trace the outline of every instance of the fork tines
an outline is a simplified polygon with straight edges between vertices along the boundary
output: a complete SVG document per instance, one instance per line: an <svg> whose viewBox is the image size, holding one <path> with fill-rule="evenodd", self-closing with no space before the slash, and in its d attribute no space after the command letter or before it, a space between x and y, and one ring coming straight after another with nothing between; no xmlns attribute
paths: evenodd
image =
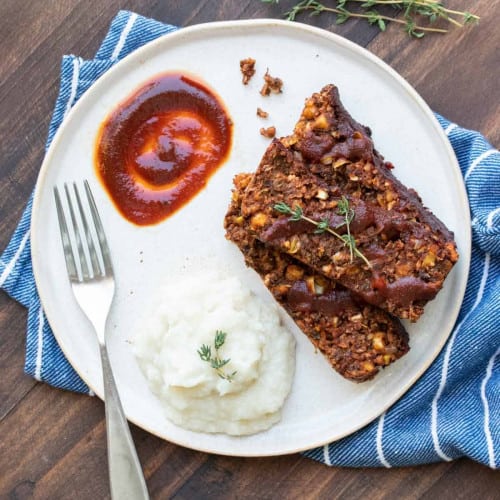
<svg viewBox="0 0 500 500"><path fill-rule="evenodd" d="M99 214L88 182L84 180L83 184L86 197L80 196L80 191L76 182L71 183L73 188L73 196L67 182L64 187L67 210L65 211L58 188L54 186L54 194L64 254L68 273L71 281L84 281L98 277L112 276L112 267L109 249ZM87 201L82 203L82 198Z"/></svg>

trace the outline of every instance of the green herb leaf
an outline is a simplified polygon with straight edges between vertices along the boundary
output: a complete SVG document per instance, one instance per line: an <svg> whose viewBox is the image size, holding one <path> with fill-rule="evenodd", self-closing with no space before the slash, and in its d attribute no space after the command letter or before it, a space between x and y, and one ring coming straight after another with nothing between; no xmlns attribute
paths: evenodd
<svg viewBox="0 0 500 500"><path fill-rule="evenodd" d="M339 25L342 24L348 20L351 16L351 14L348 10L343 7L343 3L341 7L340 4L337 10L336 8L336 13L337 15L335 23Z"/></svg>
<svg viewBox="0 0 500 500"><path fill-rule="evenodd" d="M205 361L209 361L211 358L211 348L207 345L203 344L199 350L197 351L201 359Z"/></svg>
<svg viewBox="0 0 500 500"><path fill-rule="evenodd" d="M345 196L343 196L339 201L337 207L337 214L345 217L345 222L340 225L349 225L352 221L355 215L354 209L350 208L349 202Z"/></svg>
<svg viewBox="0 0 500 500"><path fill-rule="evenodd" d="M314 232L316 234L320 234L326 231L328 231L327 230L329 226L329 220L327 219L323 219L317 224L316 229Z"/></svg>
<svg viewBox="0 0 500 500"><path fill-rule="evenodd" d="M342 198L338 201L337 206L337 214L342 215L344 215L348 213L349 209L349 203L348 199L344 196L342 196Z"/></svg>
<svg viewBox="0 0 500 500"><path fill-rule="evenodd" d="M218 358L216 358L211 360L211 366L216 369L219 369L226 365L230 360L231 359L226 359L222 360Z"/></svg>
<svg viewBox="0 0 500 500"><path fill-rule="evenodd" d="M336 14L335 24L341 24L352 18L358 18L365 19L369 24L376 25L381 31L385 31L387 22L392 22L402 25L405 31L414 38L422 38L426 32L447 33L446 29L431 26L440 19L459 28L469 24L476 24L480 17L467 11L463 12L446 8L444 2L436 0L337 0L332 8L317 0L300 0L284 16L289 20L294 21L299 14L309 10L311 15L318 15L325 12ZM389 16L378 12L373 8L378 5L385 6L389 5L395 9L403 12L403 18ZM260 0L264 3L278 4L280 0ZM346 6L357 5L358 7L351 11ZM424 23L420 23L423 19Z"/></svg>
<svg viewBox="0 0 500 500"><path fill-rule="evenodd" d="M350 247L355 246L355 241L353 236L349 234L346 234L342 235L342 240L344 241L345 245Z"/></svg>
<svg viewBox="0 0 500 500"><path fill-rule="evenodd" d="M224 344L226 336L226 333L220 330L217 330L215 336L214 345L216 350L218 350Z"/></svg>
<svg viewBox="0 0 500 500"><path fill-rule="evenodd" d="M273 205L273 209L283 214L291 214L292 212L291 208L285 203L284 202L280 202Z"/></svg>
<svg viewBox="0 0 500 500"><path fill-rule="evenodd" d="M302 219L303 213L302 209L300 206L296 206L294 209L290 218L291 221L298 221Z"/></svg>
<svg viewBox="0 0 500 500"><path fill-rule="evenodd" d="M464 12L463 14L463 18L464 24L474 24L478 23L480 18L476 15L473 14L469 12Z"/></svg>
<svg viewBox="0 0 500 500"><path fill-rule="evenodd" d="M222 359L219 354L219 350L224 344L226 339L227 333L220 330L216 330L214 341L215 355L213 358L212 354L211 347L205 344L203 344L197 351L201 359L202 360L208 362L212 368L216 370L218 376L223 379L232 382L233 379L237 372L236 370L230 374L224 372L222 368L230 362L230 358Z"/></svg>
<svg viewBox="0 0 500 500"><path fill-rule="evenodd" d="M350 207L348 198L344 196L338 201L337 208L337 214L344 216L344 221L340 226L347 226L347 234L341 235L334 230L329 224L329 220L325 218L318 221L304 215L302 208L297 206L293 211L289 205L283 202L274 204L273 208L280 213L285 214L293 214L288 220L295 221L304 220L316 226L314 233L319 234L327 232L331 234L343 242L349 248L352 262L354 255L360 258L371 268L371 265L367 258L357 249L355 240L350 231L350 225L355 215L355 211Z"/></svg>

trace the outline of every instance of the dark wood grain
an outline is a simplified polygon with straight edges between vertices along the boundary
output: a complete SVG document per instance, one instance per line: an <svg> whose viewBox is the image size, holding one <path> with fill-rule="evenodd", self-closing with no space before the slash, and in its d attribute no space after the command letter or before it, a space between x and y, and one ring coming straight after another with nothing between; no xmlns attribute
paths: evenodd
<svg viewBox="0 0 500 500"><path fill-rule="evenodd" d="M110 21L119 9L129 9L150 17L182 26L209 21L244 18L277 17L295 2L282 0L278 6L265 5L257 0L100 1L96 0L49 0L45 1L3 0L0 4L0 177L0 249L5 248L34 186L43 155L48 126L56 95L60 60L63 54L74 53L86 58L92 57L106 32ZM132 432L153 498L216 498L220 499L323 498L407 498L494 499L500 489L499 477L494 471L469 460L390 470L372 469L329 468L297 455L257 459L244 459L210 455L172 445L132 426ZM0 296L0 429L0 498L63 498L96 499L109 498L103 405L100 400L54 389L35 381L23 373L26 311L1 291ZM336 27L333 17L326 15L302 20L336 32L371 50L403 75L419 92L434 110L467 127L480 130L497 147L500 143L500 61L499 57L500 32L496 27L498 4L489 0L477 0L472 6L482 18L479 28L455 31L443 37L427 37L420 41L411 40L394 25L384 35L360 20ZM457 9L472 8L468 0L448 1Z"/></svg>
<svg viewBox="0 0 500 500"><path fill-rule="evenodd" d="M500 33L496 26L496 16L499 7L495 2L476 1L474 7L481 16L480 25L475 29L456 30L443 37L425 37L416 44L403 33L394 26L389 28L390 37L378 37L367 47L387 62L411 83L433 110L464 127L482 131L496 148L500 145L500 130L497 126L500 112L500 86L496 81L500 65ZM470 2L452 2L467 9Z"/></svg>

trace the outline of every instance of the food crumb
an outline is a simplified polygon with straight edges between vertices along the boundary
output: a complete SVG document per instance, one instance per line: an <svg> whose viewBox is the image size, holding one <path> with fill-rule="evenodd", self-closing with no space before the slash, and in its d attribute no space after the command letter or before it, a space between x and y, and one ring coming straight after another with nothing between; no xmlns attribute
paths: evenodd
<svg viewBox="0 0 500 500"><path fill-rule="evenodd" d="M269 113L263 110L259 107L257 109L257 116L258 116L262 118L267 118L269 115Z"/></svg>
<svg viewBox="0 0 500 500"><path fill-rule="evenodd" d="M272 77L269 73L268 68L263 78L265 82L260 92L261 96L268 96L271 92L276 93L282 93L283 82L280 78L276 77Z"/></svg>
<svg viewBox="0 0 500 500"><path fill-rule="evenodd" d="M247 58L240 61L240 69L243 76L243 80L242 81L244 85L247 85L250 80L255 73L255 66L256 60L252 58Z"/></svg>
<svg viewBox="0 0 500 500"><path fill-rule="evenodd" d="M274 126L270 126L272 127L264 128L264 127L260 129L260 134L265 137L268 138L274 138L276 134L276 129Z"/></svg>

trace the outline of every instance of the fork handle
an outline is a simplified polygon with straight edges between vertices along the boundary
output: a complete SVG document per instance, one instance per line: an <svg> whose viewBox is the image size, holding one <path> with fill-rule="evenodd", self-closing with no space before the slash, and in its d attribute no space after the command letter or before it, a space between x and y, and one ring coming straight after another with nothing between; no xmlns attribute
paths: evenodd
<svg viewBox="0 0 500 500"><path fill-rule="evenodd" d="M117 500L127 499L140 500L149 498L145 481L127 421L125 417L114 377L112 372L107 350L105 345L100 344L100 349L104 387L107 440L109 476L112 498Z"/></svg>

